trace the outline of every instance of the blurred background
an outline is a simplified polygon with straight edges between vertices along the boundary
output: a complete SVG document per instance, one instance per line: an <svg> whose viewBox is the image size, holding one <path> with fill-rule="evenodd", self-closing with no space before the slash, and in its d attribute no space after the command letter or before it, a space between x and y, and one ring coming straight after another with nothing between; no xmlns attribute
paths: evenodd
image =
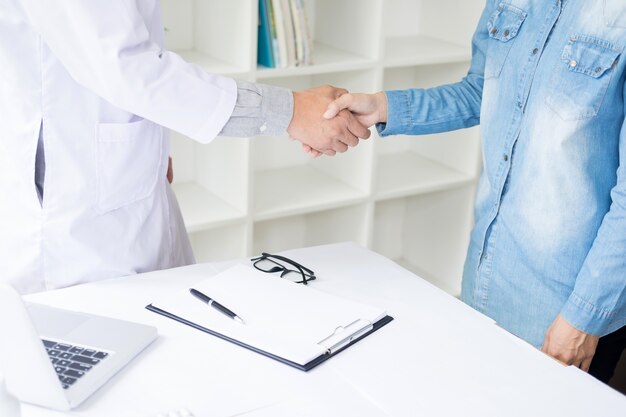
<svg viewBox="0 0 626 417"><path fill-rule="evenodd" d="M471 227L474 190L481 166L478 129L472 129L439 135L415 137L372 138L345 154L313 160L302 152L300 145L285 137L219 138L206 147L174 133L172 141L176 191L198 261L215 261L292 248L351 240L393 259L453 295L459 296L462 267ZM343 87L355 93L432 86L459 81L466 74L471 56L471 37L485 2L481 0L162 0L167 47L209 71L252 81L298 89L327 84ZM278 37L279 46L269 61L265 35ZM308 50L307 63L292 54L304 43ZM280 51L285 34L292 45Z"/></svg>

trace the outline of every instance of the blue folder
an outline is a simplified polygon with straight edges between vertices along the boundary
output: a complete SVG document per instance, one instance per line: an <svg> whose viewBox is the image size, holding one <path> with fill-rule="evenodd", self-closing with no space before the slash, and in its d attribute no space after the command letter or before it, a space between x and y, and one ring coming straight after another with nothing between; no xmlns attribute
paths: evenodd
<svg viewBox="0 0 626 417"><path fill-rule="evenodd" d="M273 53L271 30L271 25L268 0L259 0L259 15L258 40L257 63L273 69L275 64Z"/></svg>

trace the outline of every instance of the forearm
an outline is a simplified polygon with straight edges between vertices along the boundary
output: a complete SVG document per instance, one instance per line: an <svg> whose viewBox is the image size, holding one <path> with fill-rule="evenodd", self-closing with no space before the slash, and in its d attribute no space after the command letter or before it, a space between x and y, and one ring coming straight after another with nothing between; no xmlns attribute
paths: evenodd
<svg viewBox="0 0 626 417"><path fill-rule="evenodd" d="M578 329L587 333L602 336L612 332L626 325L626 236L624 232L626 228L626 122L623 118L618 150L620 166L617 171L617 181L611 192L611 207L604 217L592 246L578 275L573 291L561 312L565 319ZM622 89L626 95L626 83Z"/></svg>
<svg viewBox="0 0 626 417"><path fill-rule="evenodd" d="M471 127L480 123L480 116L482 97L483 79L481 75L470 74L460 83L428 89L416 89L389 91L385 92L387 99L387 123L378 123L377 128L381 136L385 136L401 134L429 134Z"/></svg>
<svg viewBox="0 0 626 417"><path fill-rule="evenodd" d="M233 113L222 129L219 135L238 137L244 137L264 135L271 136L284 135L292 119L294 103L293 93L289 89L237 80L237 101Z"/></svg>
<svg viewBox="0 0 626 417"><path fill-rule="evenodd" d="M599 336L603 336L616 330L626 325L626 238L621 232L626 229L626 208L614 201L611 210L607 214L589 253L578 275L574 289L561 311L561 315L576 328L587 333ZM613 195L622 194L620 198L626 199L626 189L618 191L614 190Z"/></svg>

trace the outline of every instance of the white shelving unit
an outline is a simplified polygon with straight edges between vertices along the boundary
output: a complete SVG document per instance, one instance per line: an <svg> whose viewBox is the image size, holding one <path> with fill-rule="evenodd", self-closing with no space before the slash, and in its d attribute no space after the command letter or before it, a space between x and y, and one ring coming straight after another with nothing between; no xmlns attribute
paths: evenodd
<svg viewBox="0 0 626 417"><path fill-rule="evenodd" d="M354 241L382 253L454 295L459 295L463 261L471 227L474 191L480 168L480 149L478 129L418 137L371 138L345 154L313 160L302 152L300 144L285 137L220 138L205 146L174 133L172 140L176 192L198 261L220 260L324 243ZM274 70L256 65L258 0L162 0L167 47L208 71L297 90L331 83L355 92L372 92L391 89L422 88L459 81L466 74L471 56L470 40L484 3L479 0L307 0L315 48L315 65Z"/></svg>

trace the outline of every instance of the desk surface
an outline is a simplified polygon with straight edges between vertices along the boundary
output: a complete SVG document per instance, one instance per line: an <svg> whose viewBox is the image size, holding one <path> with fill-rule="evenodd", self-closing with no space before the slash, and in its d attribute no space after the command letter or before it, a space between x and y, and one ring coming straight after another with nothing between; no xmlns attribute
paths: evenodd
<svg viewBox="0 0 626 417"><path fill-rule="evenodd" d="M213 416L277 417L322 416L527 416L550 415L622 417L626 408L626 397L573 367L564 367L500 328L493 321L387 259L353 244L339 244L284 252L317 272L317 280L310 284L320 290L385 308L396 320L307 374L147 311L143 307L169 292L179 290L226 269L235 263L203 264L105 281L27 296L29 301L144 323L158 327L160 338L75 411L66 415L31 406L23 406L23 417L57 417L63 415L98 417L151 417L168 410L186 407L198 417Z"/></svg>

